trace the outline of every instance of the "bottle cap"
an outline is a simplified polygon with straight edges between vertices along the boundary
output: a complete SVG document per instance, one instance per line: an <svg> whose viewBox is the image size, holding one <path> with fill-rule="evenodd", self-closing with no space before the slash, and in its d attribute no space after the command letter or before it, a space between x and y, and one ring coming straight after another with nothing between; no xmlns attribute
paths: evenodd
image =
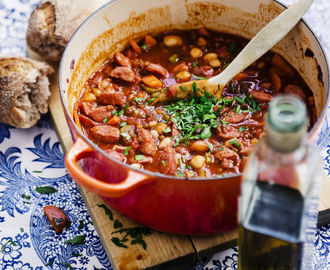
<svg viewBox="0 0 330 270"><path fill-rule="evenodd" d="M270 147L277 151L282 152L290 152L298 148L302 141L303 137L306 133L307 129L307 112L306 107L303 101L299 98L294 96L286 95L282 95L273 99L270 103L266 126L267 126L267 131L266 135L267 141Z"/></svg>

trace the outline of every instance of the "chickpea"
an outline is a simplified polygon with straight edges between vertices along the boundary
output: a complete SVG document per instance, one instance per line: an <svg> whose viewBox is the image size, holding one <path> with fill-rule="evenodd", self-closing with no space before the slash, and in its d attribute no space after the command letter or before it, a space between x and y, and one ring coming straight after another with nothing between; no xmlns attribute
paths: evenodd
<svg viewBox="0 0 330 270"><path fill-rule="evenodd" d="M134 163L130 165L132 166L130 167L137 169L141 169L142 166L140 165L142 164Z"/></svg>
<svg viewBox="0 0 330 270"><path fill-rule="evenodd" d="M208 53L202 58L208 62L212 61L210 60L218 59L218 55L215 53Z"/></svg>
<svg viewBox="0 0 330 270"><path fill-rule="evenodd" d="M208 144L204 141L195 141L191 146L191 148L193 151L204 152L208 151L209 149L209 148Z"/></svg>
<svg viewBox="0 0 330 270"><path fill-rule="evenodd" d="M164 149L169 146L172 146L172 140L169 138L167 137L163 139L160 143L158 147L158 149L162 150L163 149Z"/></svg>
<svg viewBox="0 0 330 270"><path fill-rule="evenodd" d="M163 123L159 123L154 126L154 130L158 132L158 134L162 134L164 133L163 130L167 128L167 125Z"/></svg>
<svg viewBox="0 0 330 270"><path fill-rule="evenodd" d="M181 46L183 43L183 41L181 37L174 35L167 35L169 36L165 36L163 41L165 44L165 45L170 47L173 46Z"/></svg>
<svg viewBox="0 0 330 270"><path fill-rule="evenodd" d="M144 98L142 99L146 98L147 94L143 91L138 91L136 95L137 98Z"/></svg>
<svg viewBox="0 0 330 270"><path fill-rule="evenodd" d="M200 169L204 166L205 162L205 157L203 156L197 155L193 157L190 162L191 166L192 166L197 169Z"/></svg>
<svg viewBox="0 0 330 270"><path fill-rule="evenodd" d="M209 64L211 67L215 68L220 67L221 63L218 59L214 59L210 61Z"/></svg>
<svg viewBox="0 0 330 270"><path fill-rule="evenodd" d="M195 58L199 58L202 57L202 50L198 48L194 47L196 48L192 48L190 52L191 57Z"/></svg>
<svg viewBox="0 0 330 270"><path fill-rule="evenodd" d="M93 86L92 90L93 94L97 97L99 97L101 92L101 90L97 88L94 88Z"/></svg>
<svg viewBox="0 0 330 270"><path fill-rule="evenodd" d="M87 102L91 102L96 100L96 96L92 93L85 93L83 96L83 100Z"/></svg>
<svg viewBox="0 0 330 270"><path fill-rule="evenodd" d="M159 138L161 140L162 140L166 137L164 135L160 135Z"/></svg>
<svg viewBox="0 0 330 270"><path fill-rule="evenodd" d="M197 41L197 45L201 47L203 47L207 45L207 42L204 38L200 37Z"/></svg>
<svg viewBox="0 0 330 270"><path fill-rule="evenodd" d="M98 88L101 89L105 89L109 86L110 82L110 80L111 79L107 78L103 80L98 83Z"/></svg>
<svg viewBox="0 0 330 270"><path fill-rule="evenodd" d="M153 138L158 138L159 136L158 132L155 130L151 130L150 133L151 134Z"/></svg>
<svg viewBox="0 0 330 270"><path fill-rule="evenodd" d="M177 75L176 73L176 78L181 81L189 81L191 77L192 76L190 72L186 71L183 71L179 72Z"/></svg>

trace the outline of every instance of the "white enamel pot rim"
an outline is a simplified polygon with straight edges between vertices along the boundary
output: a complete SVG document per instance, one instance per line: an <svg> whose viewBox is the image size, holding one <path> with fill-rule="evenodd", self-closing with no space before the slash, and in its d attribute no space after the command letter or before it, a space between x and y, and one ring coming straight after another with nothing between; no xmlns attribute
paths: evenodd
<svg viewBox="0 0 330 270"><path fill-rule="evenodd" d="M118 161L104 152L104 151L91 142L80 130L76 124L72 117L72 113L70 112L66 103L65 94L63 83L67 76L63 75L64 65L65 60L68 56L68 51L72 49L72 45L75 39L80 33L83 28L96 16L100 16L100 14L104 9L113 4L122 0L111 0L106 4L101 7L88 17L80 26L75 32L68 43L66 48L63 54L59 69L59 86L60 94L63 106L66 113L69 116L72 123L78 136L82 138L88 145L105 157L133 171L147 175L152 176L157 176L157 178L174 179L178 180L183 179L177 177L152 173L152 172L135 169L129 165ZM322 111L319 113L318 120L314 126L309 132L309 137L316 133L320 131L321 122L325 117L326 113L329 103L329 85L326 85L327 89L327 93ZM326 55L321 43L313 31L303 19L300 21L306 26L313 37L318 44L320 50L326 64L326 70L322 70L323 77L330 77L328 60L325 55ZM217 178L195 179L198 180L219 180L233 177L229 176L227 177ZM275 0L272 1L286 8L288 7L279 1Z"/></svg>

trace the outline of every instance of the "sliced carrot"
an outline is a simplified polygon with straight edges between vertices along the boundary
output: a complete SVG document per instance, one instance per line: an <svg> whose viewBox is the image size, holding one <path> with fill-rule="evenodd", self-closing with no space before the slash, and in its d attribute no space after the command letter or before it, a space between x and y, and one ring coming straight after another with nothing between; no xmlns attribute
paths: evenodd
<svg viewBox="0 0 330 270"><path fill-rule="evenodd" d="M246 77L245 74L241 73L238 74L232 79L235 80L238 82L239 82Z"/></svg>
<svg viewBox="0 0 330 270"><path fill-rule="evenodd" d="M57 207L52 205L48 205L48 206L43 207L43 209L48 219L57 233L60 233L66 225L68 221L67 217L66 216L61 209Z"/></svg>
<svg viewBox="0 0 330 270"><path fill-rule="evenodd" d="M271 77L273 82L274 87L274 91L277 92L280 90L281 86L281 80L279 76L275 73L271 73Z"/></svg>
<svg viewBox="0 0 330 270"><path fill-rule="evenodd" d="M157 42L154 38L149 35L146 35L145 38L145 42L144 42L146 45L153 46L157 44Z"/></svg>
<svg viewBox="0 0 330 270"><path fill-rule="evenodd" d="M138 45L134 40L130 40L129 42L134 50L138 53L141 53L141 49Z"/></svg>
<svg viewBox="0 0 330 270"><path fill-rule="evenodd" d="M74 109L73 114L74 120L79 129L82 131L82 128L80 124L78 113L76 109Z"/></svg>
<svg viewBox="0 0 330 270"><path fill-rule="evenodd" d="M209 35L209 34L208 30L204 27L201 27L198 32L198 33L202 35L207 35L205 36Z"/></svg>
<svg viewBox="0 0 330 270"><path fill-rule="evenodd" d="M142 77L141 81L142 80L147 86L154 87L162 87L162 83L158 78L153 75L149 75Z"/></svg>
<svg viewBox="0 0 330 270"><path fill-rule="evenodd" d="M114 125L119 122L120 118L118 116L114 116L114 117L110 119L107 123L111 125Z"/></svg>
<svg viewBox="0 0 330 270"><path fill-rule="evenodd" d="M293 74L294 72L294 71L285 61L279 54L275 54L273 58L272 59L271 63L276 66L280 68L288 74Z"/></svg>

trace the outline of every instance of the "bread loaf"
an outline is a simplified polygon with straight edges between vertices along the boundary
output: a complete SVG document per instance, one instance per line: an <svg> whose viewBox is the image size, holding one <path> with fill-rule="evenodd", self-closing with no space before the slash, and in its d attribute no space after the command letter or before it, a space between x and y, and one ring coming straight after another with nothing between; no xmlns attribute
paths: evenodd
<svg viewBox="0 0 330 270"><path fill-rule="evenodd" d="M36 7L31 14L28 24L26 36L26 40L30 49L49 60L58 61L60 60L63 52L70 38L74 32L84 20L98 8L105 4L109 0L41 0L39 6Z"/></svg>
<svg viewBox="0 0 330 270"><path fill-rule="evenodd" d="M53 72L52 67L45 63L23 57L7 56L0 56L0 122L3 123L22 128L28 128L35 124L40 118L40 114L46 113L48 110L48 101L50 96L49 85L49 81L47 75Z"/></svg>

